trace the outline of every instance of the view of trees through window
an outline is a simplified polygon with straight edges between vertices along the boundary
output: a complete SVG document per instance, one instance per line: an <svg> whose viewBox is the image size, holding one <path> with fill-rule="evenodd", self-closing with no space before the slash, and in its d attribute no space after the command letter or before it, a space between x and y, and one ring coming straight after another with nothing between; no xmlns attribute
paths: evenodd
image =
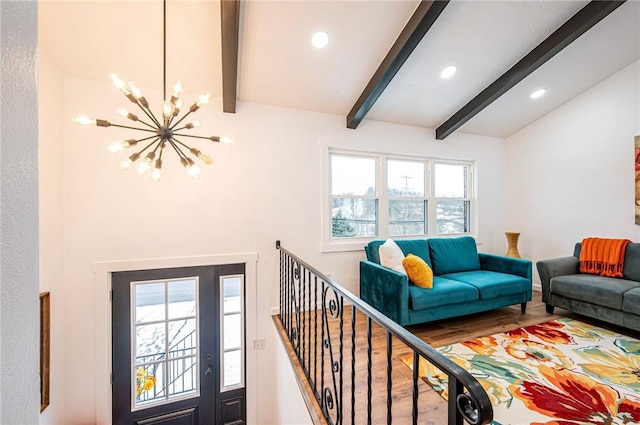
<svg viewBox="0 0 640 425"><path fill-rule="evenodd" d="M446 163L428 159L403 159L387 158L383 155L330 153L331 175L331 234L333 238L358 238L429 234L430 219L435 225L436 234L460 234L469 233L471 220L470 163ZM385 187L385 191L377 190L379 185ZM431 182L429 176L429 169L433 173ZM380 210L386 213L382 217ZM384 223L379 222L383 217Z"/></svg>

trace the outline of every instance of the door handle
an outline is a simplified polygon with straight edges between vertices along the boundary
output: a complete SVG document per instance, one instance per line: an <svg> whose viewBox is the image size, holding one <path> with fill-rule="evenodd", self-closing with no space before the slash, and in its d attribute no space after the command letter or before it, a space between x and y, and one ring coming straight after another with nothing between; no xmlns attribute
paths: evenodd
<svg viewBox="0 0 640 425"><path fill-rule="evenodd" d="M208 365L206 370L205 371L205 375L207 375L208 376L213 374L213 367L210 365Z"/></svg>

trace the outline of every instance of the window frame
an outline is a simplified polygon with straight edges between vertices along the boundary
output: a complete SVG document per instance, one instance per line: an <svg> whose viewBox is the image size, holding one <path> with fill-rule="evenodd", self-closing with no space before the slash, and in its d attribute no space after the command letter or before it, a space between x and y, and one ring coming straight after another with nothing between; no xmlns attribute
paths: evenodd
<svg viewBox="0 0 640 425"><path fill-rule="evenodd" d="M321 222L321 252L337 252L362 250L369 241L391 238L398 239L441 237L451 237L469 235L477 238L478 230L476 189L477 185L476 175L477 161L466 159L420 156L345 149L325 146L323 150L322 207ZM334 238L332 234L332 201L333 196L331 192L332 178L332 155L337 155L367 157L373 157L377 159L376 176L376 190L378 219L377 228L377 235L370 237ZM412 161L425 163L425 197L420 199L425 199L427 203L426 219L427 223L426 234L420 234L397 236L389 236L389 200L398 198L388 196L387 165L387 160ZM435 180L434 176L436 163L440 164L467 165L467 198L455 198L459 200L468 200L471 209L468 219L470 228L468 233L437 233L436 206L438 199L450 199L448 198L435 198Z"/></svg>

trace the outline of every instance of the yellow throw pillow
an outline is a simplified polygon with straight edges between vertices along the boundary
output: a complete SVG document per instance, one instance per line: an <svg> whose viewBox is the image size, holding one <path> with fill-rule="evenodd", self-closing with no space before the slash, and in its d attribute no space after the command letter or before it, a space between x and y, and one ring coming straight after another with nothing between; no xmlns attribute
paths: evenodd
<svg viewBox="0 0 640 425"><path fill-rule="evenodd" d="M413 254L408 254L402 262L403 265L411 282L416 285L423 288L430 289L433 287L433 271L423 259Z"/></svg>

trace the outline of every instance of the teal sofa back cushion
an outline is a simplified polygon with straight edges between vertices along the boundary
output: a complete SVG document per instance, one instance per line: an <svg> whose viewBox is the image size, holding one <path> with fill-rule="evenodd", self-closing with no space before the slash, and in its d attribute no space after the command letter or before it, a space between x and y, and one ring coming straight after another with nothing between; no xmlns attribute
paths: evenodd
<svg viewBox="0 0 640 425"><path fill-rule="evenodd" d="M394 240L406 257L410 253L422 258L431 268L431 259L427 240L423 239L414 239L410 240ZM379 248L386 240L375 240L368 243L365 247L365 252L368 260L375 263L380 264Z"/></svg>
<svg viewBox="0 0 640 425"><path fill-rule="evenodd" d="M435 275L467 271L480 270L480 263L475 240L471 237L466 236L454 238L434 238L428 240L430 251L431 261L431 265Z"/></svg>

